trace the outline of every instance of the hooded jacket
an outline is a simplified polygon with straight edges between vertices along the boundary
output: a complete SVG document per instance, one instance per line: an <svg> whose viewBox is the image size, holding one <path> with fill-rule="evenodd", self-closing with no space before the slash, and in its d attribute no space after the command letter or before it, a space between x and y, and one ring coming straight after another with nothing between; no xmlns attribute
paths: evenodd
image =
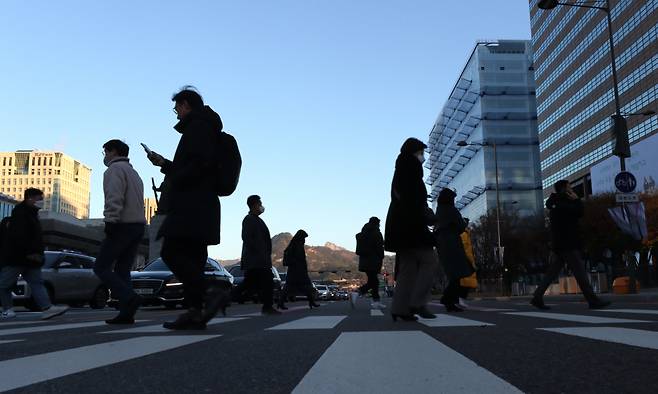
<svg viewBox="0 0 658 394"><path fill-rule="evenodd" d="M364 225L361 232L363 239L362 253L359 256L359 271L364 272L373 271L377 272L381 271L384 255L384 242L383 237L379 228L379 221L370 221Z"/></svg>
<svg viewBox="0 0 658 394"><path fill-rule="evenodd" d="M433 238L428 226L431 222L433 215L427 203L427 192L423 178L423 172L422 165L415 154L427 147L424 143L414 138L409 138L403 145L397 159L391 189L391 201L386 219L385 232L385 249L394 252L401 250L425 247L433 247Z"/></svg>
<svg viewBox="0 0 658 394"><path fill-rule="evenodd" d="M220 116L208 106L201 109L194 110L176 124L173 128L182 135L172 161L166 160L160 171L166 175L167 189L163 193L168 205L167 215L158 236L189 239L208 245L220 244L220 203L215 191L216 173L216 147L223 125Z"/></svg>
<svg viewBox="0 0 658 394"><path fill-rule="evenodd" d="M546 202L546 207L549 211L550 224L552 237L552 248L557 251L577 250L582 247L580 232L579 220L584 216L584 207L581 199L571 199L566 194L560 193L553 193Z"/></svg>
<svg viewBox="0 0 658 394"><path fill-rule="evenodd" d="M9 224L8 231L6 250L3 251L2 261L2 265L13 266L24 266L34 268L38 268L43 265L44 245L41 226L39 221L38 214L39 209L22 202L13 209ZM42 257L40 261L31 260L26 257L30 255L39 255Z"/></svg>
<svg viewBox="0 0 658 394"><path fill-rule="evenodd" d="M134 170L127 157L119 157L112 160L104 173L103 186L105 198L104 213L104 221L108 223L122 223L145 224L144 197L143 183L137 172Z"/></svg>

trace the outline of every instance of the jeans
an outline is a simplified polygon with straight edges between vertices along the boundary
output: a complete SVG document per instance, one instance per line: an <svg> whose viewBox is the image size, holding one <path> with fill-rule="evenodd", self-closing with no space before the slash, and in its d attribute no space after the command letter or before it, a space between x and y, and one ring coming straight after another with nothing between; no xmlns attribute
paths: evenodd
<svg viewBox="0 0 658 394"><path fill-rule="evenodd" d="M273 305L273 274L271 269L267 268L255 268L251 269L245 270L244 275L244 279L234 290L235 299L242 299L245 292L252 293L256 291L263 305L263 309L270 309Z"/></svg>
<svg viewBox="0 0 658 394"><path fill-rule="evenodd" d="M163 243L161 254L162 259L172 272L183 284L183 293L186 304L191 308L202 310L207 285L205 280L204 271L208 256L207 249L207 245L201 241L194 239L165 237Z"/></svg>
<svg viewBox="0 0 658 394"><path fill-rule="evenodd" d="M111 291L113 297L119 300L120 307L124 306L136 295L132 288L130 273L139 244L144 234L144 224L122 224L115 224L115 230L105 238L101 245L99 255L95 262L94 269L95 273Z"/></svg>
<svg viewBox="0 0 658 394"><path fill-rule="evenodd" d="M366 271L367 279L367 283L361 286L358 290L359 294L363 295L367 294L368 290L372 290L372 298L374 302L380 302L379 289L379 284L378 275L377 271Z"/></svg>
<svg viewBox="0 0 658 394"><path fill-rule="evenodd" d="M21 274L30 287L33 299L38 308L42 310L48 309L51 305L51 301L41 278L41 268L37 268L21 266L3 266L0 272L0 301L4 310L8 310L13 308L13 301L11 291L15 284L19 275Z"/></svg>

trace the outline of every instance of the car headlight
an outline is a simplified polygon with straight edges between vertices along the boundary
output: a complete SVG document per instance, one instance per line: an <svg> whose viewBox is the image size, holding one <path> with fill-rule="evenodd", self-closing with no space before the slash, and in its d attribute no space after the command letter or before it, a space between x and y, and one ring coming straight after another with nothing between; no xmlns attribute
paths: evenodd
<svg viewBox="0 0 658 394"><path fill-rule="evenodd" d="M175 277L170 278L165 285L167 287L181 286L184 284Z"/></svg>

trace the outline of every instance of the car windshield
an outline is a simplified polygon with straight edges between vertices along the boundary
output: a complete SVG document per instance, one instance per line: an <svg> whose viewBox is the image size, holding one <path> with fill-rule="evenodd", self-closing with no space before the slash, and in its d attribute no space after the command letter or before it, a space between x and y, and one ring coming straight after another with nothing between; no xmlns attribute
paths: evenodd
<svg viewBox="0 0 658 394"><path fill-rule="evenodd" d="M326 285L318 285L315 287L319 290L328 290Z"/></svg>
<svg viewBox="0 0 658 394"><path fill-rule="evenodd" d="M144 271L171 271L160 257L152 262L147 266L142 270Z"/></svg>

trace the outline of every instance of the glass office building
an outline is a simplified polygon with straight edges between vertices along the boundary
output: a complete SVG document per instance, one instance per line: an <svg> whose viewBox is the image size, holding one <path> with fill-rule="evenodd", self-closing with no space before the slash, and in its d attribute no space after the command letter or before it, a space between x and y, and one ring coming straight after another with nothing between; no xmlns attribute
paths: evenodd
<svg viewBox="0 0 658 394"><path fill-rule="evenodd" d="M502 40L477 43L431 131L428 144L429 156L426 164L429 174L427 178L433 203L443 187L454 188L457 193L456 204L463 216L476 220L490 210L496 208L496 161L498 165L500 204L501 210L513 209L524 216L542 212L541 185L537 133L534 70L531 43L526 40ZM464 141L470 145L460 146L459 141ZM497 161L494 156L494 143L496 147Z"/></svg>
<svg viewBox="0 0 658 394"><path fill-rule="evenodd" d="M615 112L611 65L609 37L605 12L601 10L559 5L551 10L537 9L537 0L531 0L529 4L534 55L539 136L544 197L550 193L554 182L561 179L569 179L579 194L587 196L591 193L590 167L612 155L613 141L610 118ZM658 0L610 0L613 37L618 76L621 110L627 114L658 109ZM630 144L637 143L658 131L658 116L628 116ZM605 1L589 5L605 5Z"/></svg>

